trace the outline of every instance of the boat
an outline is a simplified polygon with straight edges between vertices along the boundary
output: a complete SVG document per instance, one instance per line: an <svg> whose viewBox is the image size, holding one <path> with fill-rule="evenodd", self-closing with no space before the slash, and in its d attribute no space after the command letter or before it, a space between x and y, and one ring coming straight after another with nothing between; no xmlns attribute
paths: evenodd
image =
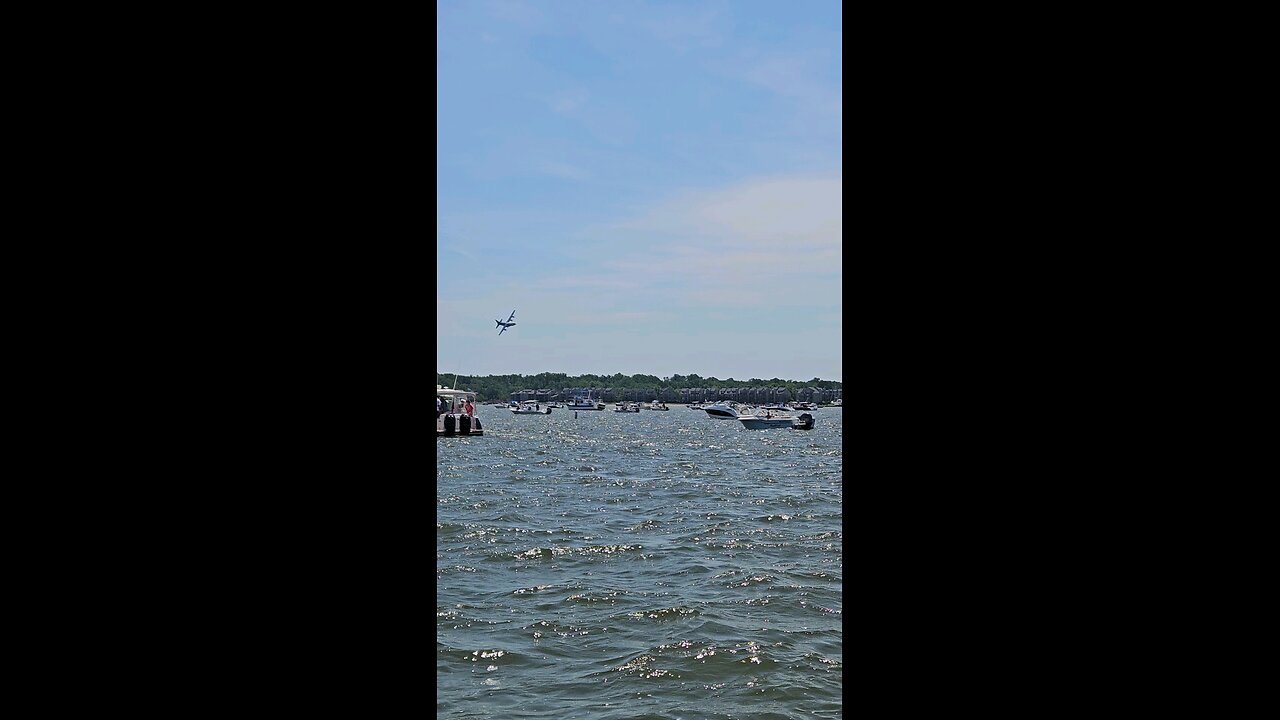
<svg viewBox="0 0 1280 720"><path fill-rule="evenodd" d="M619 402L615 404L614 412L631 412L638 413L640 412L640 408L639 404L634 402L626 403Z"/></svg>
<svg viewBox="0 0 1280 720"><path fill-rule="evenodd" d="M711 417L725 419L733 419L739 417L739 409L743 406L730 402L718 402L703 406L703 410Z"/></svg>
<svg viewBox="0 0 1280 720"><path fill-rule="evenodd" d="M814 423L813 417L808 412L797 416L787 413L777 413L762 410L757 412L740 414L737 418L746 429L767 429L776 428L813 429Z"/></svg>
<svg viewBox="0 0 1280 720"><path fill-rule="evenodd" d="M765 429L783 427L791 427L795 421L795 416L785 412L777 412L761 409L759 410L745 410L736 417L746 429Z"/></svg>
<svg viewBox="0 0 1280 720"><path fill-rule="evenodd" d="M686 407L692 410L704 410L703 404L694 402L696 403L689 403Z"/></svg>
<svg viewBox="0 0 1280 720"><path fill-rule="evenodd" d="M794 409L804 411L808 411L817 409L817 406L813 402L799 401L794 403Z"/></svg>
<svg viewBox="0 0 1280 720"><path fill-rule="evenodd" d="M842 407L842 398L837 398L832 402L832 406L835 407Z"/></svg>
<svg viewBox="0 0 1280 720"><path fill-rule="evenodd" d="M484 436L480 418L466 413L464 406L469 400L474 407L476 393L437 385L436 396L444 405L437 415L437 436Z"/></svg>
<svg viewBox="0 0 1280 720"><path fill-rule="evenodd" d="M648 404L648 410L661 411L669 411L669 407L667 407L666 403L659 400L655 400Z"/></svg>
<svg viewBox="0 0 1280 720"><path fill-rule="evenodd" d="M516 415L523 414L532 414L547 415L551 414L552 407L548 406L544 408L538 401L529 400L521 403L516 407L511 408L511 412Z"/></svg>
<svg viewBox="0 0 1280 720"><path fill-rule="evenodd" d="M592 399L588 393L588 397L576 396L566 405L566 409L577 410L605 410L605 404Z"/></svg>

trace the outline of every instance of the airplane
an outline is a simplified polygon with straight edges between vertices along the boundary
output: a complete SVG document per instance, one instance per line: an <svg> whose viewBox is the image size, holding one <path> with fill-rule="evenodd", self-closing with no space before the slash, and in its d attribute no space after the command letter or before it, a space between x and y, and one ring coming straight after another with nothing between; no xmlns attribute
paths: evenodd
<svg viewBox="0 0 1280 720"><path fill-rule="evenodd" d="M516 323L512 321L514 317L515 312L514 309L509 317L507 323L500 320L496 320L497 325L501 327L499 331L499 337L508 327L516 325Z"/></svg>

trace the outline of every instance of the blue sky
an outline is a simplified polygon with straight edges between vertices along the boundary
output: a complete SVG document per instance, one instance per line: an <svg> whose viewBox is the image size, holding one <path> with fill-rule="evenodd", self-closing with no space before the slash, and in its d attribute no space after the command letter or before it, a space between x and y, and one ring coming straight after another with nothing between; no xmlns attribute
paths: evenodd
<svg viewBox="0 0 1280 720"><path fill-rule="evenodd" d="M478 376L514 373L698 374L704 377L842 380L842 6L833 0L666 2L615 0L437 0L436 98L437 370ZM495 322L515 309L517 325L498 337Z"/></svg>

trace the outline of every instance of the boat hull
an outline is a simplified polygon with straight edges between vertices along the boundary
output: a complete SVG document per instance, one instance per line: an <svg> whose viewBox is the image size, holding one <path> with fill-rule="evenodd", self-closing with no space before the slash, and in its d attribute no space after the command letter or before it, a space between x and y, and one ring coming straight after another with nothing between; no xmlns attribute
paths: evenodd
<svg viewBox="0 0 1280 720"><path fill-rule="evenodd" d="M443 414L437 418L437 437L462 437L483 436L484 433L479 419L463 414Z"/></svg>
<svg viewBox="0 0 1280 720"><path fill-rule="evenodd" d="M769 418L750 416L740 416L738 419L746 429L762 429L785 428L793 427L794 423L794 418L789 416Z"/></svg>

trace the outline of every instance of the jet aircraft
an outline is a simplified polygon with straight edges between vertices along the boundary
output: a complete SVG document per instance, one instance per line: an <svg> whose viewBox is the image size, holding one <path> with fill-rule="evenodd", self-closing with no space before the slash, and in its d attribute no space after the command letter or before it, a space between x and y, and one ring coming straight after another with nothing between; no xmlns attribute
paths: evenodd
<svg viewBox="0 0 1280 720"><path fill-rule="evenodd" d="M508 328L516 324L513 320L515 312L514 309L509 317L507 323L500 320L496 320L497 326L501 327L498 334L500 336Z"/></svg>

